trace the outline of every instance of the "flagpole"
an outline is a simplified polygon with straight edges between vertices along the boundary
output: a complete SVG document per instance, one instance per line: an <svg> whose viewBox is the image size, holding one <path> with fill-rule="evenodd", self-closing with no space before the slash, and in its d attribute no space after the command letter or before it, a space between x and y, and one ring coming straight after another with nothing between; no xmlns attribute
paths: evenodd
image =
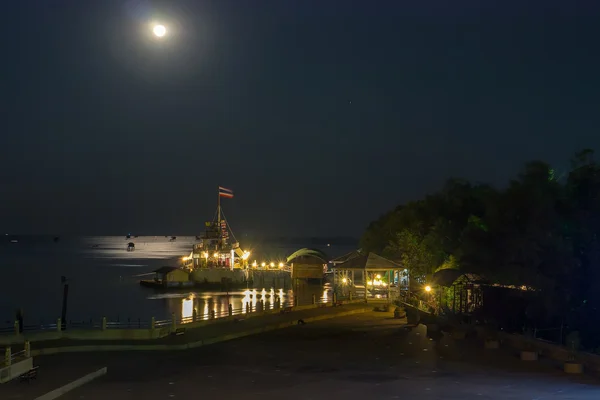
<svg viewBox="0 0 600 400"><path fill-rule="evenodd" d="M220 193L220 189L218 189L218 207L217 211L218 217L217 215L218 220L218 224L219 230L221 229L220 225L221 221L221 212L220 197L221 199Z"/></svg>

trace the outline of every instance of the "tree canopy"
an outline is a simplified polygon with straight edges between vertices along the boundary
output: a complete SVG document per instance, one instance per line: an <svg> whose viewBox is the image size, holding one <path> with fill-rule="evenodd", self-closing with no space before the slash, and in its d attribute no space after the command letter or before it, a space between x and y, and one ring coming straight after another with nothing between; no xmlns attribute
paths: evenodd
<svg viewBox="0 0 600 400"><path fill-rule="evenodd" d="M370 224L361 238L361 247L366 251L376 252L404 265L414 277L424 282L439 268L458 268L467 273L475 273L497 283L535 288L544 304L555 314L570 318L584 314L595 319L600 303L600 165L595 161L593 150L586 149L572 156L570 171L560 175L545 162L535 161L527 163L513 180L501 190L482 184L476 184L451 178L441 190L422 199L398 206Z"/></svg>

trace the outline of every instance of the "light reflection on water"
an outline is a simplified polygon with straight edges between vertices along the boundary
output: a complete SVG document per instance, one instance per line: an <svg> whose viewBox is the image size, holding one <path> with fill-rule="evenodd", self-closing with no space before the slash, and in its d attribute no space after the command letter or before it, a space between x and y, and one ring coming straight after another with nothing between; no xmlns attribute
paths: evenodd
<svg viewBox="0 0 600 400"><path fill-rule="evenodd" d="M23 309L27 319L26 325L52 322L61 315L62 301L62 291L61 276L67 276L69 283L68 319L75 321L98 320L105 316L112 321L132 319L146 321L153 317L157 319L168 319L173 311L178 315L183 314L183 300L193 293L195 297L192 302L198 315L204 315L205 299L213 297L213 293L189 292L165 294L160 295L139 285L139 281L153 275L152 271L163 266L176 265L183 255L187 255L195 242L195 237L178 236L176 241L171 242L170 237L158 236L125 238L125 234L118 236L92 237L61 237L59 242L55 242L52 237L20 237L18 245L0 241L0 265L6 282L12 283L3 287L3 294L0 298L0 326L12 326L16 309ZM259 259L283 258L302 247L307 243L261 243L253 253ZM292 289L300 304L310 304L313 293L317 299L327 297L319 285ZM280 297L283 303L294 296L276 284L273 289L268 282L265 286L265 307L274 308L274 302L268 301L272 296ZM320 247L332 258L354 250L354 246ZM223 300L210 302L210 310L220 313L227 311L227 293L217 293ZM229 294L233 300L232 307L241 309L246 294L242 291ZM127 252L128 242L135 242L135 251ZM253 248L253 244L244 241L243 247ZM262 293L262 288L258 288L258 301ZM186 304L186 313L191 312Z"/></svg>
<svg viewBox="0 0 600 400"><path fill-rule="evenodd" d="M249 289L242 291L226 293L216 292L166 293L149 296L149 300L161 300L165 302L170 313L174 313L178 319L192 319L195 311L197 320L205 320L210 318L211 311L214 312L216 318L228 315L228 304L232 305L234 314L246 314L248 305L253 312L258 309L258 303L262 302L265 309L274 309L278 300L283 307L294 302L294 291L281 288L264 288L262 289ZM299 305L311 304L313 294L321 302L331 301L331 288L318 286L304 287L298 291L298 301Z"/></svg>

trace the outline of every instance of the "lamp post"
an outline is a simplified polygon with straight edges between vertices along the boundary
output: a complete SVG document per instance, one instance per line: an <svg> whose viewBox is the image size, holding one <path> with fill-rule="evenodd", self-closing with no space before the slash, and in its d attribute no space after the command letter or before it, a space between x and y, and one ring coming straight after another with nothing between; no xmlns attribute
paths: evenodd
<svg viewBox="0 0 600 400"><path fill-rule="evenodd" d="M63 298L62 303L61 324L61 330L66 330L67 322L67 305L69 286L67 278L65 276L61 276L61 282L63 286Z"/></svg>

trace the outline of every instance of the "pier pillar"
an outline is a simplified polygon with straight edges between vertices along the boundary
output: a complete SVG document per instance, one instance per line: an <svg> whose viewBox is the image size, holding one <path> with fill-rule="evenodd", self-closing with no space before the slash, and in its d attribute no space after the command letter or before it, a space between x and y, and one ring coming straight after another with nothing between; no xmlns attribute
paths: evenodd
<svg viewBox="0 0 600 400"><path fill-rule="evenodd" d="M210 319L213 320L214 320L216 316L215 315L215 311L214 309L210 311Z"/></svg>
<svg viewBox="0 0 600 400"><path fill-rule="evenodd" d="M316 296L314 293L312 296L312 304L315 305L316 303Z"/></svg>
<svg viewBox="0 0 600 400"><path fill-rule="evenodd" d="M31 348L30 343L29 341L25 341L24 346L25 357L29 358L30 356L31 358Z"/></svg>
<svg viewBox="0 0 600 400"><path fill-rule="evenodd" d="M59 318L57 320L57 331L60 332L62 331L62 320L63 319Z"/></svg>
<svg viewBox="0 0 600 400"><path fill-rule="evenodd" d="M229 316L233 316L233 310L231 302L229 305L228 303L228 310Z"/></svg>
<svg viewBox="0 0 600 400"><path fill-rule="evenodd" d="M250 313L251 311L249 302L247 302L246 305L246 313Z"/></svg>
<svg viewBox="0 0 600 400"><path fill-rule="evenodd" d="M15 336L19 336L20 332L20 325L18 320L14 322L14 330Z"/></svg>
<svg viewBox="0 0 600 400"><path fill-rule="evenodd" d="M154 315L151 319L151 328L153 331L156 327L156 321Z"/></svg>
<svg viewBox="0 0 600 400"><path fill-rule="evenodd" d="M192 317L193 318L193 322L197 322L197 311L194 307Z"/></svg>
<svg viewBox="0 0 600 400"><path fill-rule="evenodd" d="M265 308L264 307L264 301L262 298L260 301L260 309L261 307L260 311L263 312L264 312Z"/></svg>
<svg viewBox="0 0 600 400"><path fill-rule="evenodd" d="M6 347L5 350L5 366L10 366L11 364L12 355L11 353L11 349L10 347Z"/></svg>
<svg viewBox="0 0 600 400"><path fill-rule="evenodd" d="M102 317L102 321L101 328L103 331L107 329L107 321L106 317Z"/></svg>
<svg viewBox="0 0 600 400"><path fill-rule="evenodd" d="M172 313L171 319L172 331L175 332L177 327L176 318L175 313Z"/></svg>

